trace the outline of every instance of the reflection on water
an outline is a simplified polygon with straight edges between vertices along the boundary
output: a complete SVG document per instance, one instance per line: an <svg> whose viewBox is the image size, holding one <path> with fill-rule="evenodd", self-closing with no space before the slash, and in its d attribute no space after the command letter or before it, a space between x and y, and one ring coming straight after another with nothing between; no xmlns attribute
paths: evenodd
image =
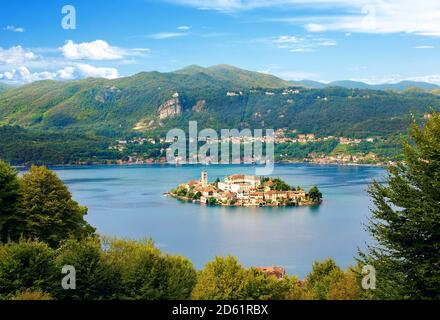
<svg viewBox="0 0 440 320"><path fill-rule="evenodd" d="M384 171L376 167L323 166L300 164L276 165L274 176L279 176L294 186L301 185L307 189L314 185L318 185L325 197L323 205L317 207L271 208L254 208L208 207L186 202L163 196L163 193L183 182L198 178L202 170L208 170L210 181L235 173L255 174L252 166L182 166L176 167L159 165L118 167L113 166L70 168L56 168L58 174L66 183L77 201L90 209L87 219L101 234L133 238L153 238L158 246L169 252L188 256L199 269L216 255L234 254L245 266L278 265L285 266L288 272L303 277L310 270L312 261L332 256L342 267L352 263L358 247L363 247L369 239L362 226L368 216L370 203L366 190L371 179L381 179Z"/></svg>
<svg viewBox="0 0 440 320"><path fill-rule="evenodd" d="M118 178L73 178L69 179L66 179L65 182L67 184L81 184L98 182L108 182L112 181L119 180Z"/></svg>

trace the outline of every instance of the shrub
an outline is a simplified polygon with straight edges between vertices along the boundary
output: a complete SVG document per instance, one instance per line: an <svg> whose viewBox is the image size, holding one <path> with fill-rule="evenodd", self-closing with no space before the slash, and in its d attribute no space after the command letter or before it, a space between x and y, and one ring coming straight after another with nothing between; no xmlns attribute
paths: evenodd
<svg viewBox="0 0 440 320"><path fill-rule="evenodd" d="M78 241L76 240L66 240L57 251L56 264L58 270L60 270L66 265L70 265L75 268L76 276L76 290L65 290L60 286L56 296L60 299L76 299L93 300L110 299L116 296L118 292L120 284L120 280L119 275L104 257L101 248L101 244L99 238L89 238ZM61 279L65 276L60 273L59 283L61 283Z"/></svg>
<svg viewBox="0 0 440 320"><path fill-rule="evenodd" d="M212 261L207 263L204 269L199 273L196 285L192 293L192 298L198 300L237 300L245 298L245 270L238 262L236 258L229 256L225 258L221 257L217 257Z"/></svg>
<svg viewBox="0 0 440 320"><path fill-rule="evenodd" d="M53 300L52 296L49 294L39 291L25 290L25 291L17 293L17 294L10 298L10 300L30 301L33 300Z"/></svg>
<svg viewBox="0 0 440 320"><path fill-rule="evenodd" d="M156 248L151 240L142 241L138 241L111 239L106 239L106 259L114 266L121 277L121 287L120 298L125 299L139 299L143 300L162 299L188 299L196 280L196 272L191 262L185 258L166 255Z"/></svg>
<svg viewBox="0 0 440 320"><path fill-rule="evenodd" d="M17 243L9 243L3 246L0 252L0 298L5 299L16 295L24 290L37 291L52 293L57 285L61 285L57 281L57 274L62 272L55 267L54 260L55 252L44 243L37 241L21 240Z"/></svg>
<svg viewBox="0 0 440 320"><path fill-rule="evenodd" d="M291 288L291 284L288 278L282 279L278 279L273 276L269 276L260 271L253 268L247 269L243 268L234 257L229 256L225 258L221 257L217 257L212 261L207 263L204 269L199 273L197 283L192 294L192 298L198 300L256 300L283 299L287 297Z"/></svg>
<svg viewBox="0 0 440 320"><path fill-rule="evenodd" d="M333 285L337 282L342 280L343 276L343 272L336 264L333 259L328 259L323 261L314 262L311 272L307 275L306 280L306 289L308 297L312 297L316 299L322 300L326 300L331 287Z"/></svg>

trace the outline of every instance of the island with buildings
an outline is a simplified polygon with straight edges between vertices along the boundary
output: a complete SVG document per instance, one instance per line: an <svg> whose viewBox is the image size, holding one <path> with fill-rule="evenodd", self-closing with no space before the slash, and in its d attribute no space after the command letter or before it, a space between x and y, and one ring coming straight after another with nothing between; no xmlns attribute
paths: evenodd
<svg viewBox="0 0 440 320"><path fill-rule="evenodd" d="M322 194L316 186L312 187L307 193L302 187L292 187L279 178L259 177L251 175L236 174L226 177L223 182L218 179L211 183L208 180L208 173L203 171L200 180L194 180L180 185L166 194L180 200L190 201L206 205L231 206L263 207L268 206L298 206L317 205L322 202Z"/></svg>

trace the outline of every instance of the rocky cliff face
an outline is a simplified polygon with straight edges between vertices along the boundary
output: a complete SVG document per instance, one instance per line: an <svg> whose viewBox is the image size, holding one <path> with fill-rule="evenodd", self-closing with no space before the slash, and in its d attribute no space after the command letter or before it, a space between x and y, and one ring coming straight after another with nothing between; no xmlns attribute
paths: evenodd
<svg viewBox="0 0 440 320"><path fill-rule="evenodd" d="M198 113L196 112L200 112L203 111L206 105L206 101L204 100L199 100L201 101L197 101L196 106L195 104L192 108L192 111Z"/></svg>
<svg viewBox="0 0 440 320"><path fill-rule="evenodd" d="M180 101L178 93L174 94L172 99L168 100L160 106L158 110L160 119L163 119L175 117L180 115L182 111L182 107Z"/></svg>
<svg viewBox="0 0 440 320"><path fill-rule="evenodd" d="M121 92L122 91L118 88L114 86L107 86L106 88L102 90L95 96L95 100L101 103L105 103L109 101L115 97L119 96L119 95Z"/></svg>

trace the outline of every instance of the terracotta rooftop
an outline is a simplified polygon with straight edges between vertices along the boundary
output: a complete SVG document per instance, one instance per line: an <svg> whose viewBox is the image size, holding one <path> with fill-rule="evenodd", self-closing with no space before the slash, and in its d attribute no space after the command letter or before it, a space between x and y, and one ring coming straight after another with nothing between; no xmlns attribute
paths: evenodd
<svg viewBox="0 0 440 320"><path fill-rule="evenodd" d="M278 267L275 266L271 267L257 267L256 269L266 274L266 275L273 276L277 277L279 279L283 278L286 274L286 272L284 268L282 267Z"/></svg>
<svg viewBox="0 0 440 320"><path fill-rule="evenodd" d="M231 179L244 179L245 176L241 174L234 174L236 175L232 175L227 178Z"/></svg>
<svg viewBox="0 0 440 320"><path fill-rule="evenodd" d="M274 194L287 194L288 191L280 191L273 190L265 192L265 194L271 195Z"/></svg>

